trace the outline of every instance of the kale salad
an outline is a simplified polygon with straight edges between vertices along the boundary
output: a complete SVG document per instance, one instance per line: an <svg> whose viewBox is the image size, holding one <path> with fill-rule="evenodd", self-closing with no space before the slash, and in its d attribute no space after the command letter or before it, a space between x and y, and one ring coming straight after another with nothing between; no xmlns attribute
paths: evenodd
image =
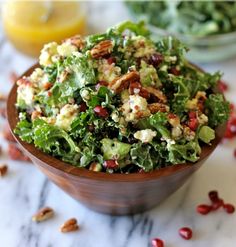
<svg viewBox="0 0 236 247"><path fill-rule="evenodd" d="M236 31L236 1L185 1L175 0L153 1L142 1L131 0L126 2L126 4L131 13L137 16L147 20L147 22L153 25L169 31L173 33L189 34L196 36L205 36L217 34L233 32Z"/></svg>
<svg viewBox="0 0 236 247"><path fill-rule="evenodd" d="M169 37L157 42L152 41L143 22L137 23L127 21L107 30L107 32L86 37L75 36L65 40L60 44L53 42L45 45L39 58L39 65L30 76L24 77L17 81L17 106L19 113L19 121L14 131L25 142L34 144L39 149L74 166L86 168L93 171L100 171L112 173L119 173L148 172L168 166L189 162L195 163L199 159L203 145L210 145L215 136L216 127L226 122L229 114L229 104L224 99L223 95L214 91L220 78L220 73L211 74L201 71L186 60L184 55L187 48L176 39Z"/></svg>

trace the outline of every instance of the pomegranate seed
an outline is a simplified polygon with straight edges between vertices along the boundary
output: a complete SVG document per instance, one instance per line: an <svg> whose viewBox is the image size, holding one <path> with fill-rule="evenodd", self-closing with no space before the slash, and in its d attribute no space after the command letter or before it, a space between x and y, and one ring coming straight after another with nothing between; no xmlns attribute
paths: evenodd
<svg viewBox="0 0 236 247"><path fill-rule="evenodd" d="M200 205L198 205L197 208L197 212L203 215L205 215L209 213L211 211L212 207L208 205L202 204Z"/></svg>
<svg viewBox="0 0 236 247"><path fill-rule="evenodd" d="M198 125L198 120L196 118L192 118L188 121L188 125L191 130L195 131L197 129Z"/></svg>
<svg viewBox="0 0 236 247"><path fill-rule="evenodd" d="M115 169L119 167L119 165L117 161L115 160L106 160L105 162L104 160L103 166L108 169Z"/></svg>
<svg viewBox="0 0 236 247"><path fill-rule="evenodd" d="M211 201L211 202L215 203L213 202L218 202L220 200L218 196L218 192L214 190L215 191L210 191L208 194L209 197Z"/></svg>
<svg viewBox="0 0 236 247"><path fill-rule="evenodd" d="M182 227L184 228L180 228L179 231L179 235L184 239L188 240L192 238L192 230L188 227Z"/></svg>
<svg viewBox="0 0 236 247"><path fill-rule="evenodd" d="M224 201L222 199L218 199L218 201L213 202L212 207L211 211L212 210L213 211L217 210L224 205Z"/></svg>
<svg viewBox="0 0 236 247"><path fill-rule="evenodd" d="M114 57L109 57L107 60L108 64L110 65L114 63L116 63L116 58Z"/></svg>
<svg viewBox="0 0 236 247"><path fill-rule="evenodd" d="M234 156L236 159L236 148L234 151Z"/></svg>
<svg viewBox="0 0 236 247"><path fill-rule="evenodd" d="M5 126L4 130L3 130L2 134L5 140L12 142L16 142L16 141L10 130L8 126Z"/></svg>
<svg viewBox="0 0 236 247"><path fill-rule="evenodd" d="M164 247L164 243L163 240L159 239L160 238L156 238L152 240L152 247Z"/></svg>
<svg viewBox="0 0 236 247"><path fill-rule="evenodd" d="M17 146L13 144L9 144L8 149L8 153L9 157L13 160L26 161L31 161L28 156L27 156L24 154L23 153Z"/></svg>
<svg viewBox="0 0 236 247"><path fill-rule="evenodd" d="M109 114L108 113L107 109L102 107L103 106L96 106L94 109L95 114L100 117L104 118L108 117Z"/></svg>
<svg viewBox="0 0 236 247"><path fill-rule="evenodd" d="M87 110L87 106L85 102L82 102L79 107L79 111L81 112L85 112Z"/></svg>
<svg viewBox="0 0 236 247"><path fill-rule="evenodd" d="M188 114L190 119L197 118L197 115L195 111L190 111Z"/></svg>
<svg viewBox="0 0 236 247"><path fill-rule="evenodd" d="M174 114L173 113L169 113L168 116L169 119L175 119L177 116Z"/></svg>
<svg viewBox="0 0 236 247"><path fill-rule="evenodd" d="M235 207L231 204L224 204L223 208L224 208L225 211L229 214L230 214L234 213L235 209Z"/></svg>
<svg viewBox="0 0 236 247"><path fill-rule="evenodd" d="M100 81L96 84L95 89L98 91L101 86L106 86L109 84L105 81Z"/></svg>
<svg viewBox="0 0 236 247"><path fill-rule="evenodd" d="M47 91L47 93L48 97L52 96L52 92L51 91Z"/></svg>
<svg viewBox="0 0 236 247"><path fill-rule="evenodd" d="M172 69L171 67L169 72L174 75L177 76L181 74L180 69L179 71L176 67L172 67Z"/></svg>
<svg viewBox="0 0 236 247"><path fill-rule="evenodd" d="M149 63L150 62L154 67L158 67L163 61L163 56L160 54L156 53L152 55L151 55Z"/></svg>
<svg viewBox="0 0 236 247"><path fill-rule="evenodd" d="M224 81L220 80L218 82L218 89L222 92L224 92L228 90L228 86Z"/></svg>

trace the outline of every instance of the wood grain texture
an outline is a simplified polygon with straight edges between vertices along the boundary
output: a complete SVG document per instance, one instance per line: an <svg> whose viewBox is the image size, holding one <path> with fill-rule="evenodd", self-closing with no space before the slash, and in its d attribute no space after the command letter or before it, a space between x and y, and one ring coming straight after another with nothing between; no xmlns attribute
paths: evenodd
<svg viewBox="0 0 236 247"><path fill-rule="evenodd" d="M22 141L13 133L13 131L18 121L18 113L15 106L17 93L16 94L17 86L15 83L9 95L7 105L7 113L9 126L14 136L20 145L21 149L30 157L35 165L53 182L71 196L93 210L104 213L115 215L133 214L145 211L154 207L182 186L186 181L205 161L214 150L224 134L225 129L225 125L220 127L216 131L216 137L211 146L206 145L202 148L202 152L199 161L194 164L190 163L172 166L148 173L122 174L110 174L90 171L84 168L78 168L57 159L37 149L33 144L29 144ZM29 75L38 65L36 64L22 75Z"/></svg>

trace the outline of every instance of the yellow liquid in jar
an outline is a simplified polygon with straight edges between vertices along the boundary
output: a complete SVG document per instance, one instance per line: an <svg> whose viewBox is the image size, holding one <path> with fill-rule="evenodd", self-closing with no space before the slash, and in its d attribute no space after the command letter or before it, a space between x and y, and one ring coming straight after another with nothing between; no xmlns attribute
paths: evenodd
<svg viewBox="0 0 236 247"><path fill-rule="evenodd" d="M9 39L17 49L26 54L32 56L38 56L44 44L52 41L61 42L62 39L78 34L84 35L86 31L86 23L85 16L80 7L79 3L75 1L63 1L59 2L55 1L10 1L5 4L3 11L3 23L6 34Z"/></svg>

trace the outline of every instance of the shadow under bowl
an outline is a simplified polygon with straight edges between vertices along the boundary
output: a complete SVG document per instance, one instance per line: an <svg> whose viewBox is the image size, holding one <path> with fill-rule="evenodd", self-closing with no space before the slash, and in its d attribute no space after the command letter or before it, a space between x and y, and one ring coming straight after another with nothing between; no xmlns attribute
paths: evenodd
<svg viewBox="0 0 236 247"><path fill-rule="evenodd" d="M14 134L14 130L18 121L18 112L15 106L17 95L17 85L15 84L10 92L7 103L7 115L10 128L15 138L20 145L21 149L28 155L36 166L54 183L67 193L90 209L103 213L114 215L122 215L140 213L156 206L165 199L182 186L193 173L200 168L205 161L214 150L224 134L225 126L219 127L216 131L216 137L211 146L206 145L202 148L202 152L199 160L195 164L189 163L176 165L164 168L148 173L122 174L112 174L90 171L84 168L78 168L55 158L47 154L36 148L33 144L29 144L20 140L18 136ZM35 65L23 74L23 76L29 76L38 65Z"/></svg>

